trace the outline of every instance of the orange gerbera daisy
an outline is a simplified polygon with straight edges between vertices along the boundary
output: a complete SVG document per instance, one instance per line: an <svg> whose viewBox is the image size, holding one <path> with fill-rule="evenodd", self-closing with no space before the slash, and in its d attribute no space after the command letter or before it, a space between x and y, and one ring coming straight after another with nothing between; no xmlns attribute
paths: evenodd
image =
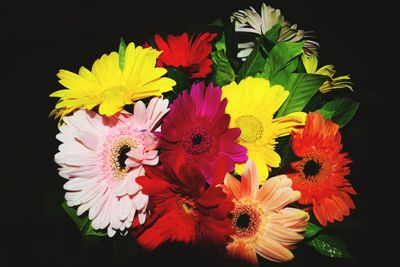
<svg viewBox="0 0 400 267"><path fill-rule="evenodd" d="M259 178L256 166L251 159L246 164L244 173L241 176L240 182L228 172L225 177L224 185L224 191L234 199L235 207L232 212L232 223L235 233L232 237L233 241L227 245L227 249L228 255L234 258L237 258L254 266L258 266L257 254L266 259L277 262L290 261L294 256L290 250L294 248L295 244L304 239L301 233L305 230L309 217L308 213L302 210L285 206L300 199L300 192L292 189L292 181L285 175L268 178L264 184L259 189Z"/></svg>
<svg viewBox="0 0 400 267"><path fill-rule="evenodd" d="M318 112L312 112L307 115L305 127L298 132L293 134L292 148L295 154L302 159L291 164L291 166L296 172L288 175L293 181L293 188L300 191L302 195L299 201L300 204L311 205L314 215L321 225L326 226L327 222L342 221L344 216L349 216L350 210L356 208L350 196L357 194L345 176L350 173L350 169L347 165L351 162L346 153L342 153L341 135L339 131L339 125L333 122L329 119L325 122L323 116Z"/></svg>

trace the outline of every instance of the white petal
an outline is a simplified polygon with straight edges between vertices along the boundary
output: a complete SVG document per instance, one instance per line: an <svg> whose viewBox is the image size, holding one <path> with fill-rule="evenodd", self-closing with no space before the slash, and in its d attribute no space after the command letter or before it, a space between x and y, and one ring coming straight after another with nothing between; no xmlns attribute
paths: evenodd
<svg viewBox="0 0 400 267"><path fill-rule="evenodd" d="M83 131L79 131L78 133L77 131L77 139L84 145L88 148L94 151L98 148L99 144L99 140L98 136L92 133L87 132Z"/></svg>
<svg viewBox="0 0 400 267"><path fill-rule="evenodd" d="M63 187L65 190L70 191L79 191L90 186L90 184L94 183L95 182L90 179L85 179L77 178L73 178L65 183Z"/></svg>
<svg viewBox="0 0 400 267"><path fill-rule="evenodd" d="M134 203L132 199L131 199L127 196L125 196L121 198L119 202L119 219L122 221L126 220L130 213Z"/></svg>
<svg viewBox="0 0 400 267"><path fill-rule="evenodd" d="M146 211L143 211L139 213L138 216L139 222L140 224L144 224L144 223L146 219Z"/></svg>
<svg viewBox="0 0 400 267"><path fill-rule="evenodd" d="M133 199L133 201L137 210L142 210L144 208L148 201L149 196L144 194L140 191Z"/></svg>
<svg viewBox="0 0 400 267"><path fill-rule="evenodd" d="M114 230L110 225L107 229L107 233L109 237L113 237L115 235L116 231L117 230Z"/></svg>

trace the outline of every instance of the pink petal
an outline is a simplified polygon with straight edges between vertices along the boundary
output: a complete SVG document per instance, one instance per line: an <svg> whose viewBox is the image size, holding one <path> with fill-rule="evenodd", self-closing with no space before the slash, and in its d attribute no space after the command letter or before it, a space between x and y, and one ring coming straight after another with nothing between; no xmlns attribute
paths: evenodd
<svg viewBox="0 0 400 267"><path fill-rule="evenodd" d="M147 114L146 113L146 108L145 104L141 101L139 101L135 104L134 109L134 119L136 123L134 124L137 126L142 127L145 125L146 121Z"/></svg>

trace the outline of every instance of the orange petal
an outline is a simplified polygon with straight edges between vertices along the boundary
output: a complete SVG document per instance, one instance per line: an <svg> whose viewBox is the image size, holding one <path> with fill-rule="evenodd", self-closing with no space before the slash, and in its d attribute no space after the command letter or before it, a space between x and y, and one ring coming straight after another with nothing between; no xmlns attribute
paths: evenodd
<svg viewBox="0 0 400 267"><path fill-rule="evenodd" d="M241 260L254 266L258 266L258 262L255 247L250 245L246 245L245 243L235 241L227 246L228 255L229 255L234 258L237 258Z"/></svg>
<svg viewBox="0 0 400 267"><path fill-rule="evenodd" d="M283 245L276 241L264 235L262 238L259 238L256 244L256 252L261 256L269 260L277 262L280 262L292 260L294 256L291 252L291 251L284 247Z"/></svg>
<svg viewBox="0 0 400 267"><path fill-rule="evenodd" d="M349 208L351 209L355 209L355 205L353 201L349 195L345 192L341 192L341 196L344 201Z"/></svg>
<svg viewBox="0 0 400 267"><path fill-rule="evenodd" d="M266 233L269 237L283 244L292 245L300 241L304 238L302 235L291 229L278 224L272 223L268 223L266 227L265 226Z"/></svg>
<svg viewBox="0 0 400 267"><path fill-rule="evenodd" d="M224 183L231 192L233 195L233 197L237 199L241 199L242 194L241 193L241 187L240 183L235 177L228 173L227 173L225 177Z"/></svg>
<svg viewBox="0 0 400 267"><path fill-rule="evenodd" d="M241 178L241 187L242 197L253 197L258 190L259 186L259 184L258 173L257 168L253 160L248 160L246 163L245 171L242 173Z"/></svg>
<svg viewBox="0 0 400 267"><path fill-rule="evenodd" d="M325 227L327 225L327 221L326 216L324 211L320 205L315 204L313 207L313 212L316 218L321 225Z"/></svg>

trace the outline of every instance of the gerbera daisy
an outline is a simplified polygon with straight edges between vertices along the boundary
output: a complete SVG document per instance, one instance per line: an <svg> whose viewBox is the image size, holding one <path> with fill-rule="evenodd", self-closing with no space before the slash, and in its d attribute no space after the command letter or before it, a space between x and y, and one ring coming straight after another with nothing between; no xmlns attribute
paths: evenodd
<svg viewBox="0 0 400 267"><path fill-rule="evenodd" d="M291 164L296 173L288 175L293 181L293 188L302 192L302 196L299 201L299 204L312 205L312 209L315 216L322 226L326 226L327 222L342 221L344 216L348 216L350 212L355 206L350 196L357 194L347 179L343 178L351 172L347 165L352 161L347 158L347 153L341 153L342 146L341 141L341 137L338 125L329 119L325 123L323 116L318 112L308 113L305 128L293 135L292 147L295 154L303 159Z"/></svg>
<svg viewBox="0 0 400 267"><path fill-rule="evenodd" d="M271 167L279 167L281 160L280 156L274 151L276 143L276 138L283 136L288 135L299 126L303 125L305 120L306 114L303 112L296 112L277 118L273 118L273 116L285 101L289 94L282 86L278 85L270 86L270 82L262 78L247 77L238 84L235 81L228 85L222 87L222 97L226 97L228 101L226 112L231 115L230 127L239 127L242 133L238 139L239 143L247 148L249 158L253 159L259 168L260 182L264 182L267 177ZM244 169L244 164L236 164L236 171L240 174Z"/></svg>
<svg viewBox="0 0 400 267"><path fill-rule="evenodd" d="M302 56L302 61L307 73L324 75L329 77L329 79L323 83L319 89L321 93L326 93L332 90L337 89L344 89L346 88L352 91L352 83L350 80L350 75L339 76L334 78L335 73L336 75L336 70L334 70L334 65L326 65L322 67L317 70L318 60L317 56L312 54L308 56L304 54Z"/></svg>
<svg viewBox="0 0 400 267"><path fill-rule="evenodd" d="M231 20L235 22L235 31L237 32L248 33L258 35L262 35L268 32L271 28L277 24L281 25L280 35L278 41L281 42L297 42L305 40L303 50L307 55L316 54L319 47L319 44L315 41L311 40L312 36L310 34L313 32L298 30L296 24L292 25L287 21L285 21L284 17L279 9L275 9L263 3L261 9L261 16L252 6L248 9L236 11L231 17ZM238 57L245 59L250 54L256 44L252 40L251 42L239 43L238 48L242 50L238 53Z"/></svg>
<svg viewBox="0 0 400 267"><path fill-rule="evenodd" d="M164 164L160 167L145 167L146 176L142 176L137 178L138 183L143 187L143 192L150 196L149 210L151 214L149 221L145 224L144 231L137 236L138 243L148 250L154 249L166 241L176 242L180 242L208 247L218 248L225 247L230 236L233 232L229 215L234 205L232 201L223 191L221 184L223 181L226 171L226 164L223 160L219 162L218 167L213 176L213 182L209 187L202 174L199 170L187 167L178 159L173 166Z"/></svg>
<svg viewBox="0 0 400 267"><path fill-rule="evenodd" d="M60 99L52 113L57 117L63 117L76 109L80 107L90 110L99 105L99 114L110 116L122 110L125 104L131 104L135 101L141 99L151 96L160 96L164 92L170 91L176 82L169 78L162 77L168 70L155 67L156 61L161 52L150 48L144 48L140 46L135 47L134 43L130 43L126 48L123 70L120 67L120 56L117 52L113 52L108 55L104 55L95 61L90 72L86 67L81 67L78 74L65 70L60 70L57 75L60 79L59 82L67 88L55 92L50 95L52 97L59 97Z"/></svg>
<svg viewBox="0 0 400 267"><path fill-rule="evenodd" d="M257 254L269 260L279 262L292 260L293 256L290 249L294 248L295 244L303 239L301 232L305 231L306 226L310 216L304 211L286 206L300 198L300 192L292 189L291 186L292 182L286 175L282 175L270 178L259 189L259 180L256 166L251 159L246 164L246 168L239 181L231 175L227 174L225 180L225 191L234 198L235 207L232 212L233 216L232 223L235 232L232 236L234 241L227 245L228 254L248 262L254 265L258 265Z"/></svg>
<svg viewBox="0 0 400 267"><path fill-rule="evenodd" d="M170 106L171 111L164 120L161 128L160 145L161 152L160 158L163 163L168 162L175 162L177 158L182 158L182 164L195 166L205 173L208 182L210 182L210 176L216 167L217 162L222 156L228 160L227 171L233 171L235 163L243 163L247 161L246 150L243 146L236 143L236 139L240 136L240 128L228 128L230 121L230 116L224 112L227 104L227 99L221 100L221 90L218 86L214 88L211 82L206 89L203 81L192 85L190 93L182 92L174 102Z"/></svg>
<svg viewBox="0 0 400 267"><path fill-rule="evenodd" d="M187 73L190 78L203 78L211 72L212 61L210 58L210 54L212 50L212 42L217 35L206 32L199 35L195 38L192 35L189 39L187 32L176 36L172 35L168 35L165 41L160 35L156 34L154 40L159 50L163 51L156 64L161 67L174 67L182 70Z"/></svg>
<svg viewBox="0 0 400 267"><path fill-rule="evenodd" d="M60 127L60 132L57 137L62 143L59 147L59 151L55 156L55 160L60 166L59 175L69 180L63 186L68 192L64 195L68 206L79 206L76 213L80 215L89 210L88 215L94 229L107 229L109 236L113 236L117 230L123 231L131 226L135 214L136 212L141 223L145 221L148 196L143 194L140 187L136 182L136 177L143 172L142 165L156 165L158 161L158 153L156 149L158 145L158 140L152 131L157 127L161 118L168 110L168 101L160 98L153 98L146 109L144 103L140 101L134 105L134 115L118 113L111 117L102 117L94 112L81 109L77 110L73 115L64 117L65 125Z"/></svg>

